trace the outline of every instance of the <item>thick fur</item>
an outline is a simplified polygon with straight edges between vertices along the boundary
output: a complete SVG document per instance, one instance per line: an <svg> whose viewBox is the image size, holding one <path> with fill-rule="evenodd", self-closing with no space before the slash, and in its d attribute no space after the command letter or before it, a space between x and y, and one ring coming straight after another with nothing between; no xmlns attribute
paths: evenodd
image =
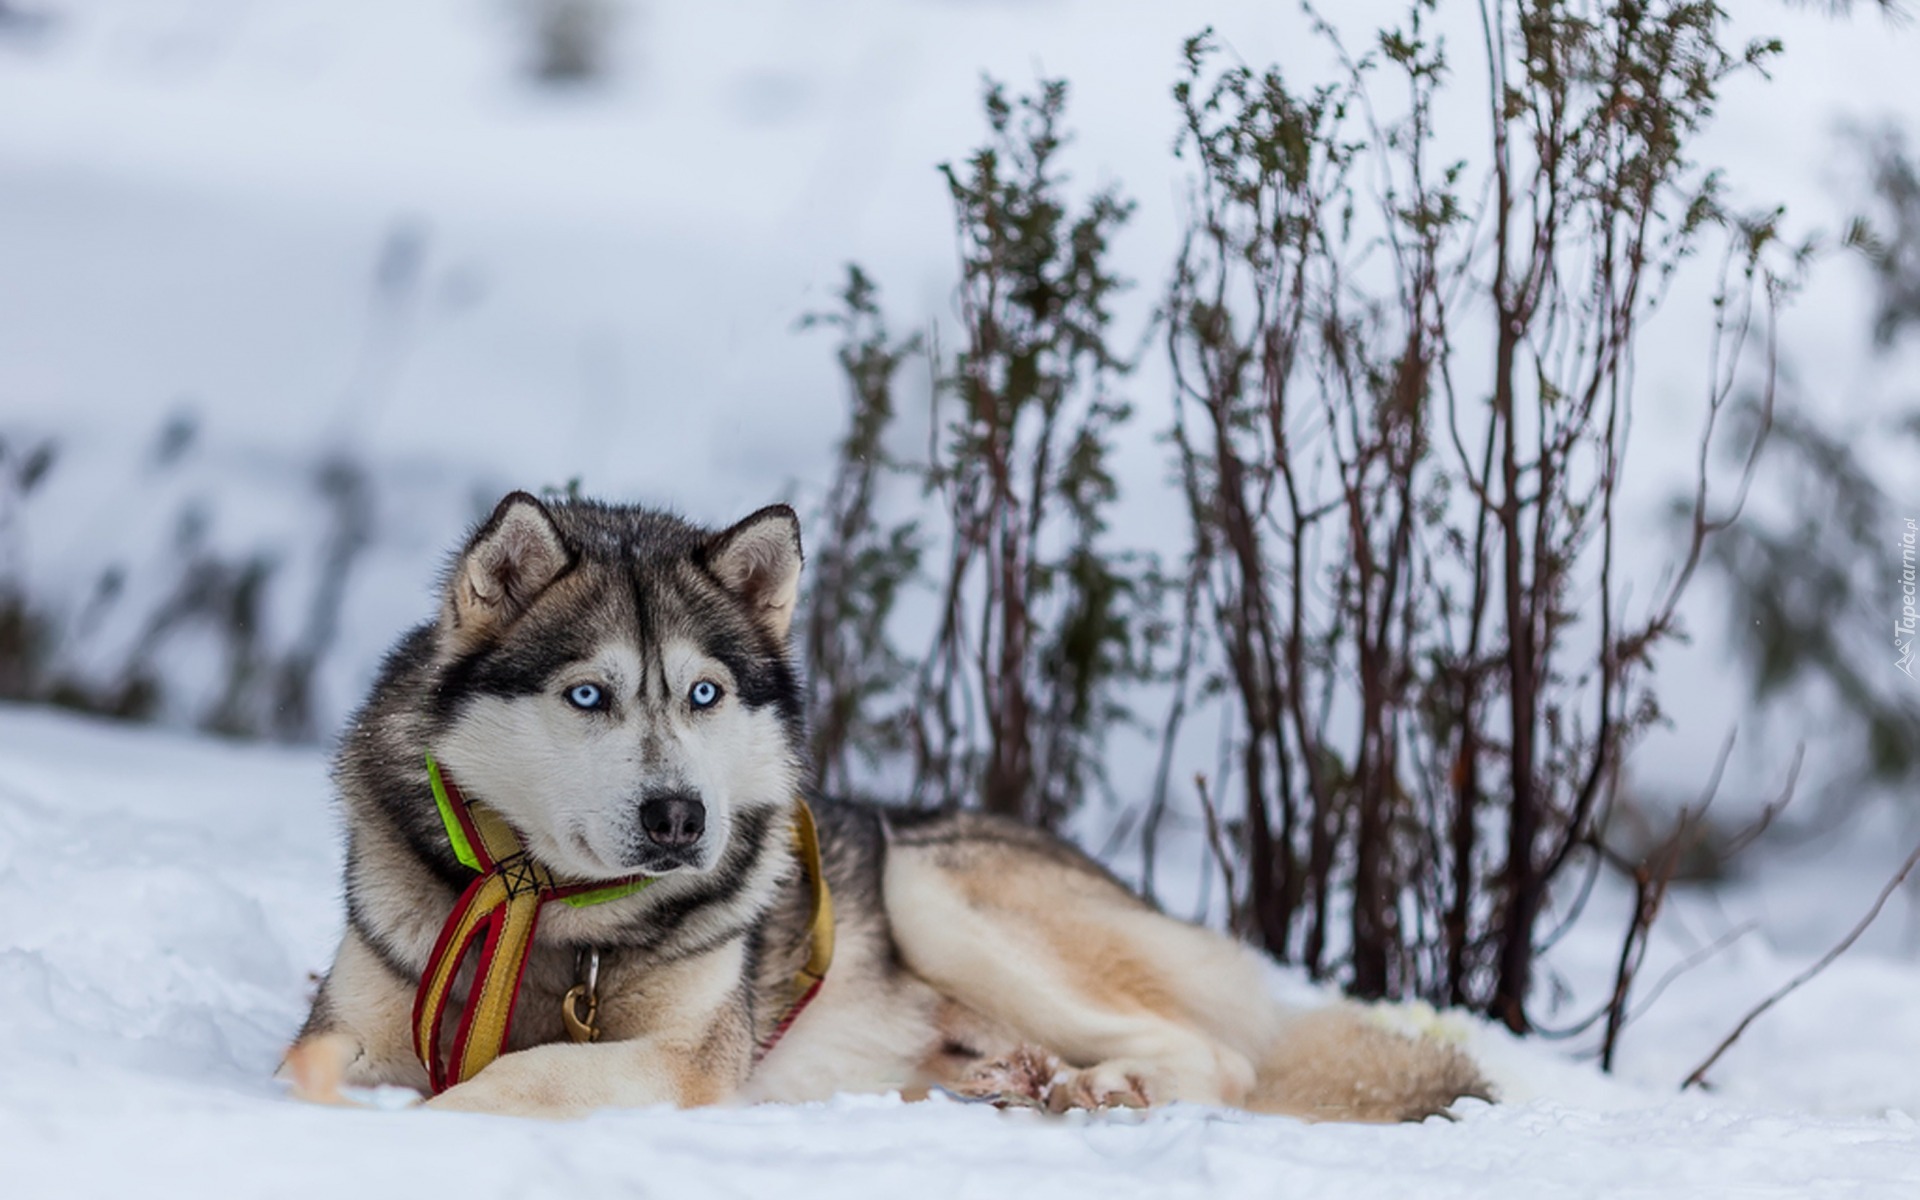
<svg viewBox="0 0 1920 1200"><path fill-rule="evenodd" d="M577 502L548 504L514 493L450 564L439 618L403 638L343 739L335 770L347 828L347 932L282 1072L310 1100L339 1100L342 1086L427 1086L410 1044L412 995L441 926L470 875L452 856L431 797L423 757L430 750L473 801L493 806L513 823L534 856L570 879L658 875L648 890L594 907L546 906L504 1056L428 1103L438 1107L561 1117L610 1106L808 1100L844 1091L952 1091L1056 1109L1183 1100L1335 1120L1417 1120L1487 1087L1455 1048L1383 1031L1350 1010L1290 1014L1268 998L1253 951L1158 912L1071 845L1017 824L981 815L908 813L814 798L836 917L837 956L820 995L763 1061L754 1052L786 1011L793 972L806 955L807 895L789 829L802 764L801 687L787 646L800 566L798 523L779 505L716 533L651 510ZM599 1043L568 1041L559 1008L587 948L600 951ZM698 801L705 827L692 844L665 846L642 828L641 807L663 798Z"/></svg>

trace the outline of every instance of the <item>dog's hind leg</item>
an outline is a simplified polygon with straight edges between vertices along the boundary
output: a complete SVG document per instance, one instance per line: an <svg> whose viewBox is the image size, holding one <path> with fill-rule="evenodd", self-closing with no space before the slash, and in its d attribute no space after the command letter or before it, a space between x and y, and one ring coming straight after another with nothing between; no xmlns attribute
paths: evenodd
<svg viewBox="0 0 1920 1200"><path fill-rule="evenodd" d="M1002 846L903 840L890 845L885 886L888 913L904 962L943 994L1005 1028L1027 1045L996 1048L981 1069L989 1079L1004 1066L1012 1077L1028 1077L1046 1052L1060 1057L1067 1068L1046 1083L1042 1102L1057 1108L1184 1101L1242 1105L1255 1083L1254 1060L1272 1037L1274 1010L1242 950L1225 940L1157 913L1108 878L1085 868Z"/></svg>
<svg viewBox="0 0 1920 1200"><path fill-rule="evenodd" d="M1412 1121L1444 1110L1460 1096L1490 1096L1490 1089L1463 1051L1438 1041L1394 1034L1347 1007L1292 1013L1270 999L1256 954L1219 934L1161 915L1079 856L977 819L899 838L889 846L885 903L906 965L959 1005L987 1019L972 1031L961 1019L946 1022L977 1054L976 1061L949 1064L948 1088L1056 1108L1185 1101L1228 1104L1315 1120Z"/></svg>

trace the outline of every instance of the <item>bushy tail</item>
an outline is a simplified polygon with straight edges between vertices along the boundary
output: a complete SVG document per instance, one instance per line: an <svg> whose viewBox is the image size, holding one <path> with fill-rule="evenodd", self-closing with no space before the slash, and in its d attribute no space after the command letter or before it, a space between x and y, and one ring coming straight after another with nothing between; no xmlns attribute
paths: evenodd
<svg viewBox="0 0 1920 1200"><path fill-rule="evenodd" d="M1315 1120L1388 1122L1418 1120L1444 1112L1461 1097L1492 1099L1490 1087L1471 1058L1459 1048L1435 1037L1402 1033L1376 1022L1383 1015L1351 1003L1303 1010L1276 1002L1266 980L1267 961L1258 951L1216 933L1154 914L1136 920L1130 944L1137 959L1151 964L1156 997L1173 999L1191 1022L1233 1053L1243 1071L1252 1063L1253 1087L1229 1100L1251 1110Z"/></svg>
<svg viewBox="0 0 1920 1200"><path fill-rule="evenodd" d="M1472 1061L1461 1049L1430 1037L1407 1035L1378 1025L1351 1007L1335 1007L1292 1015L1257 1070L1256 1084L1245 1105L1251 1110L1315 1120L1390 1122L1419 1120L1445 1112L1456 1100L1467 1097L1491 1100L1490 1088Z"/></svg>

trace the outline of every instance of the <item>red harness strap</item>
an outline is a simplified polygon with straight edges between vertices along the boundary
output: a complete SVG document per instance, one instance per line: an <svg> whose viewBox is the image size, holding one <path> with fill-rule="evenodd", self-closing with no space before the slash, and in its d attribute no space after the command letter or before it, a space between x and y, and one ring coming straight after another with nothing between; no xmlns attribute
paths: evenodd
<svg viewBox="0 0 1920 1200"><path fill-rule="evenodd" d="M475 1075L504 1051L541 908L552 899L577 904L602 902L631 894L652 883L648 877L635 876L609 883L563 883L522 849L517 835L503 819L486 807L469 804L429 755L429 778L456 857L478 873L464 890L442 928L417 988L412 1016L416 1052L427 1069L434 1094ZM478 942L478 959L449 1055L444 1062L440 1056L441 1030L456 976Z"/></svg>
<svg viewBox="0 0 1920 1200"><path fill-rule="evenodd" d="M417 988L412 1014L416 1053L427 1069L433 1094L470 1079L504 1052L540 911L548 901L561 900L580 907L628 896L652 883L649 877L635 876L612 882L561 882L526 853L513 829L491 809L468 802L429 754L427 763L434 796L456 857L476 872L444 923ZM808 959L795 976L795 998L772 1032L755 1049L756 1064L777 1044L821 988L833 954L834 919L812 815L803 798L795 801L794 846L808 875L812 905ZM450 1051L444 1061L439 1053L443 1020L457 974L479 943L478 960Z"/></svg>

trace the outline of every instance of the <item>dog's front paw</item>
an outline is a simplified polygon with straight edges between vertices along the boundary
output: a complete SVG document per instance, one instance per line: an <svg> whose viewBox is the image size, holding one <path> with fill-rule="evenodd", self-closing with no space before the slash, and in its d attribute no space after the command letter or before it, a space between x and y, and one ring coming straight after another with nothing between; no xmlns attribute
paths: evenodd
<svg viewBox="0 0 1920 1200"><path fill-rule="evenodd" d="M358 1039L345 1032L332 1032L300 1038L287 1052L275 1076L286 1083L295 1098L306 1102L333 1105L348 1105L354 1103L341 1092L349 1067L361 1056L362 1048Z"/></svg>
<svg viewBox="0 0 1920 1200"><path fill-rule="evenodd" d="M635 1043L600 1043L588 1045L550 1044L504 1054L470 1079L435 1096L425 1105L432 1109L572 1120L601 1108L638 1107L663 1103L713 1103L724 1097L718 1093L679 1093L674 1090L675 1073L662 1064L635 1055Z"/></svg>
<svg viewBox="0 0 1920 1200"><path fill-rule="evenodd" d="M469 1084L462 1084L425 1099L420 1107L441 1111L484 1113L499 1113L506 1111L500 1103L500 1097L488 1095L489 1089L476 1088Z"/></svg>
<svg viewBox="0 0 1920 1200"><path fill-rule="evenodd" d="M490 1066L474 1078L450 1088L426 1100L423 1107L441 1111L540 1117L560 1119L581 1115L587 1110L564 1087L536 1072L499 1069L504 1059Z"/></svg>

